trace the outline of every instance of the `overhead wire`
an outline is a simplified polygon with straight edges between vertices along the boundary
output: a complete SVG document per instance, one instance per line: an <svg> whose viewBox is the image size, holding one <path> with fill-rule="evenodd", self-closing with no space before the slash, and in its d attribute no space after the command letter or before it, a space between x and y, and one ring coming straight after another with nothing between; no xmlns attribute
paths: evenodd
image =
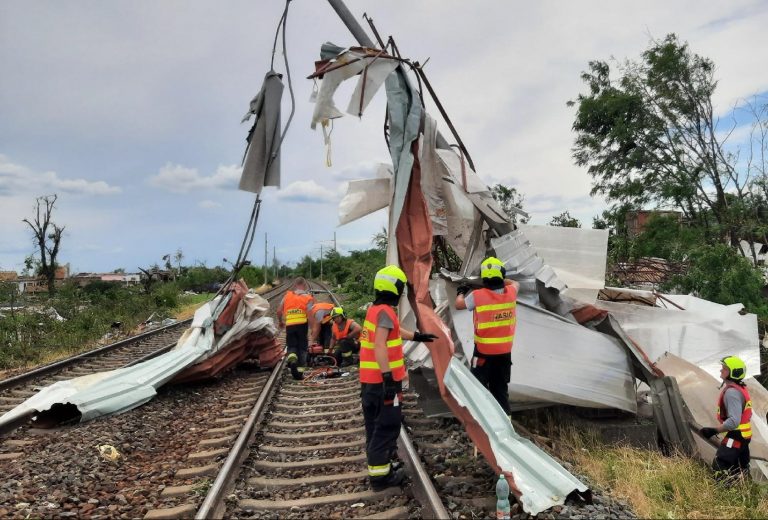
<svg viewBox="0 0 768 520"><path fill-rule="evenodd" d="M291 103L291 108L288 119L276 147L272 152L265 168L265 172L269 170L273 162L277 157L292 121L296 105L287 53L286 36L286 29L289 7L292 0L286 0L285 7L276 28L271 55L270 71L274 71L274 63L278 40L282 31L282 49ZM262 200L259 193L256 197L237 258L233 265L233 272L224 284L217 294L224 292L235 279L240 270L247 265L246 261L255 237L256 226L259 217Z"/></svg>

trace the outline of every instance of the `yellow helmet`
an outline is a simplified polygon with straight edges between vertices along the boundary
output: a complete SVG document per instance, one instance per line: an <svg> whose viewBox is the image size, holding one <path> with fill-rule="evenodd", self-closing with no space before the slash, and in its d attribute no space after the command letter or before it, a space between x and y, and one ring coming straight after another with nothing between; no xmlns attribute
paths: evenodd
<svg viewBox="0 0 768 520"><path fill-rule="evenodd" d="M335 317L340 316L345 317L345 313L343 308L339 306L333 308L330 314L330 319L334 319Z"/></svg>
<svg viewBox="0 0 768 520"><path fill-rule="evenodd" d="M729 369L729 378L734 380L739 381L743 380L746 375L746 365L743 360L736 356L730 356L724 357L721 361L722 365Z"/></svg>
<svg viewBox="0 0 768 520"><path fill-rule="evenodd" d="M398 296L402 295L407 279L405 273L398 267L394 265L390 265L381 269L376 273L374 281L374 289L377 291L384 291L392 293Z"/></svg>
<svg viewBox="0 0 768 520"><path fill-rule="evenodd" d="M506 270L502 261L495 257L488 257L481 262L481 278L486 279L495 279L493 278L503 279L506 272Z"/></svg>

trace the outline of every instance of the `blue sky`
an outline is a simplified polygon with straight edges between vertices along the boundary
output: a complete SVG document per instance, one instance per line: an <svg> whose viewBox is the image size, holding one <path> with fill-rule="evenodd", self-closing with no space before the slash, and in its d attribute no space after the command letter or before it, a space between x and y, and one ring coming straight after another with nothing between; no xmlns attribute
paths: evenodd
<svg viewBox="0 0 768 520"><path fill-rule="evenodd" d="M0 4L0 269L20 269L25 256L33 250L30 234L21 220L31 215L36 195L59 194L56 222L67 227L60 258L76 271L135 270L181 248L187 264L197 260L213 266L236 255L254 195L235 190L248 126L239 123L269 66L272 37L284 3L271 1L54 2L6 0ZM541 225L566 208L588 225L605 204L589 197L590 177L571 160L573 109L565 105L583 89L578 76L590 59L637 57L652 37L676 31L698 53L715 60L719 82L715 108L723 115L743 99L768 90L768 69L759 62L759 53L768 46L768 8L764 2L564 2L428 1L406 2L348 1L354 15L371 14L383 36L393 34L402 53L428 65L425 69L487 184L500 182L517 187L526 197L525 207ZM298 108L282 152L282 189L267 188L251 259L262 263L265 232L281 261L292 262L306 254L318 255L321 240L331 240L335 231L341 251L370 248L370 237L386 223L383 212L337 228L337 206L348 179L374 176L375 163L388 160L381 129L385 103L382 91L361 119L349 115L336 121L332 138L332 167L326 167L321 133L310 130L312 81L306 80L324 40L350 46L353 40L326 1L293 0L288 21L288 52ZM344 86L337 96L337 105L344 107L352 86ZM276 70L284 73L281 56L276 57Z"/></svg>

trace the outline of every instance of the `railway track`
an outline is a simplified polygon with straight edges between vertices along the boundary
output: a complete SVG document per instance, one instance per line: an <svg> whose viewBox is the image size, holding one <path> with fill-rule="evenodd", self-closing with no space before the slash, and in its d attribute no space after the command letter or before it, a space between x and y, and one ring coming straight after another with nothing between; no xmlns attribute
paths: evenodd
<svg viewBox="0 0 768 520"><path fill-rule="evenodd" d="M406 394L403 404L405 423L399 443L399 454L411 479L406 486L373 493L367 483L363 425L356 368L346 369L343 377L297 382L280 366L269 372L245 363L215 382L163 386L154 400L127 413L53 430L40 430L23 425L0 443L0 469L5 474L0 486L0 517L93 518L363 518L474 518L494 515L493 473L483 460L473 455L472 444L454 420L425 419L414 394ZM603 511L570 504L556 512L557 517L591 517ZM112 461L99 450L109 445L120 455ZM273 309L285 287L268 293ZM619 508L606 507L614 517L633 517ZM518 510L513 510L513 518L528 518Z"/></svg>
<svg viewBox="0 0 768 520"><path fill-rule="evenodd" d="M288 456L294 467L307 466L309 472L329 473L328 468L345 467L355 473L355 478L345 479L348 487L328 488L324 500L307 503L299 515L294 502L284 511L277 502L269 510L272 516L285 513L301 516L324 517L359 516L365 510L394 512L396 516L419 516L431 505L418 502L424 491L406 494L399 488L380 493L368 492L358 380L354 371L325 385L310 386L291 380L280 365L271 373L243 365L216 383L162 387L155 399L131 412L56 430L41 430L24 426L0 445L0 461L7 481L0 485L0 516L162 518L209 517L209 513L249 515L259 494L244 496L236 514L225 502L230 487L253 477L248 468L250 446L257 446L257 460L269 463L262 437L277 435L278 457ZM311 419L305 425L280 416L296 406L322 410L330 405L330 421ZM314 436L323 444L323 437L340 438L351 446L333 449L325 458L316 445L308 452L307 438ZM410 451L402 452L415 478L412 488L419 488L420 463L409 443ZM279 479L286 471L268 464L260 476ZM98 447L111 446L119 456L113 461L102 456ZM304 483L294 490L284 486L283 493L305 494ZM324 407L318 400L318 392L334 396ZM348 454L346 459L336 460L339 449ZM322 505L329 500L334 504L331 511ZM271 294L273 309L279 294Z"/></svg>

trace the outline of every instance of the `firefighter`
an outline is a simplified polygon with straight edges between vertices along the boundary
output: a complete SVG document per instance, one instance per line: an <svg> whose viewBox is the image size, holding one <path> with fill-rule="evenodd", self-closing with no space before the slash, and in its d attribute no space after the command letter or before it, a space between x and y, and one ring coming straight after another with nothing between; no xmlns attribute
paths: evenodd
<svg viewBox="0 0 768 520"><path fill-rule="evenodd" d="M489 257L481 262L481 275L483 287L473 290L467 285L458 286L455 304L456 309L467 309L473 311L474 335L475 344L471 367L471 371L481 384L488 389L509 417L510 413L508 394L511 369L511 356L516 324L516 303L519 283L504 278L506 272L503 262L494 257Z"/></svg>
<svg viewBox="0 0 768 520"><path fill-rule="evenodd" d="M366 450L370 485L374 491L400 485L404 478L403 468L393 469L391 460L395 452L402 421L401 403L402 399L402 382L406 375L402 339L429 342L437 337L433 334L409 331L400 327L396 309L408 279L401 269L391 264L378 271L374 280L375 300L367 312L360 338L360 366L361 396L366 432Z"/></svg>
<svg viewBox="0 0 768 520"><path fill-rule="evenodd" d="M276 313L280 329L285 328L285 334L287 350L287 356L286 360L294 379L302 379L302 372L300 367L306 367L308 344L308 314L311 310L314 303L314 297L308 291L309 287L307 281L301 277L296 280L279 305Z"/></svg>
<svg viewBox="0 0 768 520"><path fill-rule="evenodd" d="M721 441L712 464L713 469L718 477L726 477L749 474L750 453L749 446L752 435L752 431L750 422L752 414L752 404L749 392L743 380L746 375L746 364L739 357L729 356L722 359L720 377L725 386L719 395L716 411L716 416L719 426L701 428L700 433L704 438L709 438L719 433L726 433Z"/></svg>
<svg viewBox="0 0 768 520"><path fill-rule="evenodd" d="M336 361L337 366L345 366L353 363L352 358L354 354L358 353L360 348L358 339L362 330L361 326L353 320L346 317L345 310L341 307L335 307L331 312L330 317L332 321L332 336L329 349L333 354Z"/></svg>
<svg viewBox="0 0 768 520"><path fill-rule="evenodd" d="M318 302L313 305L312 310L309 316L309 320L311 325L311 333L312 343L321 344L324 348L329 346L331 335L331 321L330 314L334 307L334 303L322 302Z"/></svg>

